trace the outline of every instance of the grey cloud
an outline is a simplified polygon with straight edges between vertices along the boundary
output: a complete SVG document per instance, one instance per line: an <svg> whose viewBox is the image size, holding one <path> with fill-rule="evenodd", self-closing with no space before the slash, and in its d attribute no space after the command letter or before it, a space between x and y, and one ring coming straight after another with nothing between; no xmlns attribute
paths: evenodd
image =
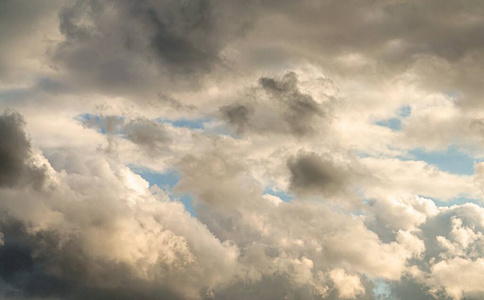
<svg viewBox="0 0 484 300"><path fill-rule="evenodd" d="M236 129L237 133L242 134L285 134L300 138L314 135L324 128L321 124L330 122L330 102L326 99L319 99L326 102L320 103L316 102L311 95L301 92L298 85L299 83L298 75L294 72L288 72L280 78L260 77L258 86L244 97L248 98L235 103L225 106L220 107L220 113L222 118Z"/></svg>
<svg viewBox="0 0 484 300"><path fill-rule="evenodd" d="M358 292L356 299L377 299L370 279L385 278L389 286L389 299L408 299L453 298L480 299L484 292L481 282L470 280L483 275L484 235L482 207L470 204L437 208L432 200L424 201L378 197L396 187L364 186L377 199L358 203L365 208L358 214L341 206L356 197L353 189L372 175L346 156L336 144L352 147L355 136L346 115L348 109L353 116L371 119L376 114L389 113L380 100L368 99L372 106L359 114L352 99L372 98L374 88L416 89L414 97L427 97L426 90L440 93L421 106L434 105L440 96L457 97L442 119L469 105L471 124L479 129L480 113L471 109L482 104L483 3L476 0L453 1L375 0L230 1L216 0L175 1L88 0L66 1L46 1L0 0L0 61L1 97L8 99L4 106L28 98L59 102L59 95L67 96L58 109L63 116L78 113L87 94L118 111L126 104L144 104L151 117L122 118L110 115L82 122L85 126L105 132L109 142L123 141L129 150L120 160L115 156L102 157L106 153L75 153L90 146L45 134L53 129L35 128L39 140L58 156L58 172L37 165L42 156L32 149L20 114L6 113L0 117L0 298L120 299L339 299L339 288L329 274L339 269ZM181 178L173 191L187 193L193 198L196 216L192 218L174 196L147 184L125 166L136 152L149 159L173 163ZM175 141L170 128L152 119L158 109L167 107L171 113L211 111L244 139L205 134L209 131L183 129L189 138ZM314 85L304 86L304 77L314 70L286 72L308 63L342 83L344 100L337 102L331 94L313 92ZM277 177L277 186L287 184L296 197L289 202L264 194L270 176ZM366 134L376 133L394 143L400 132L376 130L371 120L355 124ZM419 113L419 105L412 106L411 116L405 118L404 125ZM61 33L46 31L54 22ZM381 167L391 170L398 158ZM315 201L313 195L338 202ZM24 109L35 115L37 105ZM394 194L411 189L414 181ZM375 150L368 155L392 155ZM471 182L471 176L460 176L463 182ZM44 127L55 127L55 121L49 120ZM401 77L412 82L399 85ZM344 137L333 136L337 128ZM166 150L168 158L156 155ZM163 109L159 116L169 118ZM240 87L241 95L232 96ZM39 189L47 183L51 189ZM203 85L211 80L212 88ZM247 81L254 85L244 89ZM74 97L82 100L70 104Z"/></svg>
<svg viewBox="0 0 484 300"><path fill-rule="evenodd" d="M158 155L160 151L163 151L168 149L172 141L169 133L164 126L164 125L158 122L144 118L126 119L128 118L117 116L104 116L91 116L81 119L81 123L88 128L94 128L107 134L108 139L117 136L127 139L140 147L151 155Z"/></svg>
<svg viewBox="0 0 484 300"><path fill-rule="evenodd" d="M16 84L25 77L25 72L31 72L32 58L33 53L42 55L46 48L48 42L44 39L51 33L52 28L50 27L51 21L56 19L58 9L61 7L63 0L42 0L33 2L26 0L2 0L0 3L0 38L2 41L2 47L0 47L0 78L3 83ZM39 34L40 30L43 33Z"/></svg>
<svg viewBox="0 0 484 300"><path fill-rule="evenodd" d="M315 153L301 153L296 157L292 157L286 162L291 175L290 180L290 189L303 195L308 194L320 194L329 196L343 192L350 186L352 181L355 177L354 171L350 169L347 165L339 164L332 158L328 156L322 156Z"/></svg>
<svg viewBox="0 0 484 300"><path fill-rule="evenodd" d="M275 12L281 13L290 19L287 25L291 24L292 28L280 37L287 40L300 41L312 36L302 47L322 50L322 55L337 55L354 52L379 59L385 64L406 63L411 62L418 54L431 54L453 61L457 60L476 49L480 49L484 44L477 37L483 31L479 21L484 9L482 3L472 0L457 3L436 1L354 1L344 2L331 0L323 2L309 0L296 4L290 1L278 1L276 6L274 1L264 1L267 13ZM396 48L391 48L392 42L397 42ZM300 46L294 43L295 49Z"/></svg>
<svg viewBox="0 0 484 300"><path fill-rule="evenodd" d="M194 196L196 216L218 237L223 241L234 241L240 249L240 262L247 279L219 291L221 298L239 295L244 299L261 295L270 297L262 287L265 284L282 284L287 279L294 288L287 289L280 287L276 291L287 292L288 297L302 297L303 299L338 298L338 293L326 273L334 268L344 268L348 273L359 277L366 288L366 293L357 299L371 299L371 285L363 279L362 273L373 276L398 279L410 254L394 242L383 243L356 218L333 211L321 202L306 201L296 198L290 203L281 202L276 205L261 196L262 188L248 176L243 162L232 159L219 150L196 157L191 156L184 159L179 167L181 178L177 188ZM361 243L366 246L356 248ZM387 262L380 264L382 259Z"/></svg>
<svg viewBox="0 0 484 300"><path fill-rule="evenodd" d="M171 140L170 136L161 124L148 120L139 118L129 122L124 128L127 139L140 146L146 149L151 153L156 153L156 151L167 147Z"/></svg>
<svg viewBox="0 0 484 300"><path fill-rule="evenodd" d="M470 108L481 105L482 85L477 78L482 78L482 50L484 45L482 41L484 6L481 2L473 0L454 2L405 0L401 1L326 1L306 0L296 2L290 1L262 1L259 17L246 43L239 43L246 52L242 62L257 70L310 62L318 65L326 71L345 78L357 78L377 90L380 82L414 73L418 78L415 83L423 89L434 92L458 91L460 94L458 104L465 108ZM271 48L273 63L266 58L262 64L257 56Z"/></svg>
<svg viewBox="0 0 484 300"><path fill-rule="evenodd" d="M223 116L228 122L228 123L236 128L238 133L241 134L247 130L246 128L249 126L249 122L250 116L252 112L252 108L244 105L236 104L222 107L221 106L220 110Z"/></svg>
<svg viewBox="0 0 484 300"><path fill-rule="evenodd" d="M164 61L169 65L182 66L186 66L181 70L190 72L197 69L206 70L208 71L211 65L217 61L217 49L209 49L215 46L208 43L205 45L193 44L182 35L178 36L169 30L169 25L160 20L154 10L149 10L145 13L152 22L156 32L152 38L150 44ZM204 1L189 2L186 7L182 7L181 12L183 19L188 22L186 28L198 31L210 37L210 28L213 26L211 18L212 3L208 0Z"/></svg>
<svg viewBox="0 0 484 300"><path fill-rule="evenodd" d="M0 231L3 237L3 244L0 248L0 257L4 258L0 263L0 277L6 285L1 292L13 291L15 296L35 299L39 297L57 297L64 299L196 299L203 291L230 279L235 267L236 249L230 245L222 244L201 224L184 210L182 205L164 198L161 190L157 199L134 193L120 185L124 177L115 175L106 162L88 160L83 163L91 165L86 174L70 173L64 182L54 184L52 189L42 194L21 189L9 190L0 189Z"/></svg>
<svg viewBox="0 0 484 300"><path fill-rule="evenodd" d="M249 74L261 65L255 56L269 49L281 56L269 67L309 61L337 74L358 77L373 83L410 71L419 74L423 88L439 91L457 90L474 105L478 105L482 89L478 78L482 77L482 27L483 4L474 0L454 2L428 1L323 1L307 0L296 3L289 1L215 1L202 0L185 2L173 1L78 1L67 3L59 14L60 30L65 39L59 43L53 41L45 59L68 81L67 86L83 86L109 93L128 95L140 93L154 97L160 90L168 93L173 89L184 90L202 87L198 84L206 73L216 73L223 76L237 67L246 68L224 58L224 50L231 52L234 44L243 64L247 63ZM28 31L25 26L16 26L19 19L29 22L50 17L50 10L59 9L58 3L44 6L23 1L12 9L11 1L5 1L5 11L13 11L23 18L4 18L6 27L18 29L22 34ZM341 59L352 54L362 58L362 62L344 64ZM5 58L3 64L11 65Z"/></svg>
<svg viewBox="0 0 484 300"><path fill-rule="evenodd" d="M121 263L110 262L101 259L92 260L79 246L80 241L72 237L67 241L63 240L56 232L42 231L33 234L29 233L26 227L22 222L3 216L0 229L5 234L5 243L0 249L0 278L5 283L1 290L6 298L23 298L28 299L49 298L53 297L63 299L168 299L173 300L182 298L170 291L168 287L155 286L131 277L129 269ZM104 282L100 282L99 278L105 278Z"/></svg>
<svg viewBox="0 0 484 300"><path fill-rule="evenodd" d="M313 128L312 123L316 117L325 117L326 115L324 110L321 105L314 101L314 100L310 95L300 92L297 85L298 83L298 78L297 74L293 72L289 72L282 77L279 81L273 78L263 77L259 80L262 87L267 91L274 94L275 98L286 102L288 109L284 114L285 119L294 135L299 136L307 135L313 133L314 128Z"/></svg>
<svg viewBox="0 0 484 300"><path fill-rule="evenodd" d="M56 47L52 54L53 62L59 69L68 71L73 80L110 93L154 92L165 91L180 88L184 89L197 87L204 75L216 69L225 68L220 52L229 41L241 35L243 30L251 18L245 5L233 2L201 0L185 2L175 1L89 1L79 0L60 11L60 30L66 39Z"/></svg>
<svg viewBox="0 0 484 300"><path fill-rule="evenodd" d="M320 296L314 295L309 287L303 287L293 286L290 280L285 276L271 276L263 279L259 282L255 283L238 283L218 292L215 298L220 300L229 299L233 299L233 295L237 295L238 299L243 300L247 300L256 298L272 300L281 299L292 299L290 300L298 299L305 300L322 299Z"/></svg>
<svg viewBox="0 0 484 300"><path fill-rule="evenodd" d="M280 275L273 276L268 276L259 281L254 283L250 282L239 282L216 292L214 299L219 300L234 299L235 294L238 300L260 299L275 300L283 299L292 300L308 300L327 299L325 300L341 299L336 290L332 290L332 292L325 296L318 295L314 293L310 286L303 286L295 285L288 276ZM358 300L369 299L375 299L372 290L372 286L370 282L365 282L367 293L353 298Z"/></svg>
<svg viewBox="0 0 484 300"><path fill-rule="evenodd" d="M66 157L62 174L49 169L52 173L44 179L50 188L42 191L26 188L22 185L0 186L0 230L2 242L0 246L0 294L7 297L31 299L42 298L81 299L197 299L212 287L230 281L236 269L237 249L235 245L220 242L205 226L186 212L181 203L170 200L162 190L147 190L147 184L125 166L84 154ZM30 148L23 129L20 114L6 114L0 119L1 133L12 142L18 137L26 150L18 149L20 154L29 155ZM109 118L105 120L115 129L119 120ZM139 120L133 120L132 124L146 130Z"/></svg>
<svg viewBox="0 0 484 300"><path fill-rule="evenodd" d="M194 105L188 104L185 104L178 100L169 96L158 93L158 98L161 103L164 107L169 107L177 111L194 111L198 108Z"/></svg>
<svg viewBox="0 0 484 300"><path fill-rule="evenodd" d="M0 138L1 142L0 147L0 187L12 187L19 184L31 184L36 187L41 187L45 178L45 168L36 166L32 163L30 142L24 130L24 121L21 115L15 112L5 112L0 117Z"/></svg>
<svg viewBox="0 0 484 300"><path fill-rule="evenodd" d="M393 299L404 300L408 299L421 300L430 300L435 299L431 294L428 287L422 284L417 282L413 279L406 276L403 276L400 281L394 282L389 283L389 294L381 298L383 299ZM441 294L438 299L449 299L449 298Z"/></svg>

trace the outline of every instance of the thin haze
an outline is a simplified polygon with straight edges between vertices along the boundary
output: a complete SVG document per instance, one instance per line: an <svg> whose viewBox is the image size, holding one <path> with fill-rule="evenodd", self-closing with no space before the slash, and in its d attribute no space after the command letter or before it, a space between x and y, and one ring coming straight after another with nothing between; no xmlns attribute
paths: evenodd
<svg viewBox="0 0 484 300"><path fill-rule="evenodd" d="M484 4L482 0L246 0L0 0L0 299L30 299L253 300L377 299L382 300L446 299L484 299Z"/></svg>

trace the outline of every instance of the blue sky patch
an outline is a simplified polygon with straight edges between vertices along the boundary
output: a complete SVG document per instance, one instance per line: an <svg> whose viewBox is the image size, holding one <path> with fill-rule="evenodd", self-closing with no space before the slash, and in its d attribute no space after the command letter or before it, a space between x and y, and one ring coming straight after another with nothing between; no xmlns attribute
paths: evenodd
<svg viewBox="0 0 484 300"><path fill-rule="evenodd" d="M399 117L404 118L409 117L411 114L411 107L407 105L408 106L403 106L399 109L397 114L398 114Z"/></svg>
<svg viewBox="0 0 484 300"><path fill-rule="evenodd" d="M205 127L205 123L207 123L211 121L211 119L210 118L206 118L190 119L181 118L181 119L172 120L166 119L157 119L158 122L164 123L168 123L175 127L185 128L196 129L204 129Z"/></svg>
<svg viewBox="0 0 484 300"><path fill-rule="evenodd" d="M395 131L397 131L401 130L401 120L397 118L390 118L392 119L381 120L376 122L375 124L379 126L386 127L387 127Z"/></svg>
<svg viewBox="0 0 484 300"><path fill-rule="evenodd" d="M170 199L174 200L177 199L184 205L186 210L193 216L196 217L195 211L193 205L193 200L192 196L187 193L173 193L172 188L179 182L180 176L178 172L174 170L171 170L164 173L159 173L143 167L139 167L130 165L129 167L131 171L139 175L144 179L149 182L150 186L156 185L165 190L170 192Z"/></svg>
<svg viewBox="0 0 484 300"><path fill-rule="evenodd" d="M373 292L378 299L383 298L381 299L386 299L391 295L391 291L389 283L384 279L382 278L373 278L375 279L371 279L374 285L373 290Z"/></svg>
<svg viewBox="0 0 484 300"><path fill-rule="evenodd" d="M410 116L411 114L411 107L407 105L408 106L403 106L398 109L397 113L397 117L381 120L375 122L376 125L384 127L387 127L395 131L400 131L402 127L402 118L406 118Z"/></svg>
<svg viewBox="0 0 484 300"><path fill-rule="evenodd" d="M426 151L419 148L409 151L409 154L416 160L424 161L429 164L438 167L440 170L454 174L463 175L474 175L474 158L470 156L459 151L455 146L452 146L443 151Z"/></svg>
<svg viewBox="0 0 484 300"><path fill-rule="evenodd" d="M103 116L95 115L87 113L83 113L76 116L75 119L92 128L94 124L95 129L96 129L101 133L106 135L107 131L106 125L111 121L111 122L115 120L120 122L121 124L124 120L124 117L120 116ZM112 129L111 127L110 133L121 133L118 127L117 131L115 125Z"/></svg>
<svg viewBox="0 0 484 300"><path fill-rule="evenodd" d="M282 190L276 190L269 188L265 188L263 192L263 194L268 194L279 197L282 201L287 202L291 202L294 198L294 196L287 192Z"/></svg>
<svg viewBox="0 0 484 300"><path fill-rule="evenodd" d="M178 172L171 170L164 173L159 173L151 170L144 167L140 167L131 165L127 166L131 169L131 171L139 175L144 179L149 182L151 186L155 184L162 188L168 188L171 190L178 182L180 177Z"/></svg>
<svg viewBox="0 0 484 300"><path fill-rule="evenodd" d="M468 198L463 196L459 196L455 198L453 198L447 201L442 201L437 199L422 195L418 196L421 197L432 200L435 204L436 206L441 207L449 207L455 205L461 205L467 203L474 203L472 204L480 205L481 202L477 199Z"/></svg>
<svg viewBox="0 0 484 300"><path fill-rule="evenodd" d="M87 113L83 113L76 116L75 119L83 123L84 124L89 123L93 123L98 124L100 128L100 132L104 134L107 132L101 128L102 126L102 121L100 117L96 115L94 115Z"/></svg>

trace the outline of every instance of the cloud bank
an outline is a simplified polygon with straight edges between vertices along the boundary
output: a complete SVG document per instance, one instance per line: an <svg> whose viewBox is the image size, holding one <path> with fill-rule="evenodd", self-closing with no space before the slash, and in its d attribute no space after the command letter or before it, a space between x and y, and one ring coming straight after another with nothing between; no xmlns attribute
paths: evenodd
<svg viewBox="0 0 484 300"><path fill-rule="evenodd" d="M478 1L345 1L199 0L187 1L71 0L40 1L0 0L0 268L0 299L216 299L483 299L484 243L484 143L482 93L484 5Z"/></svg>

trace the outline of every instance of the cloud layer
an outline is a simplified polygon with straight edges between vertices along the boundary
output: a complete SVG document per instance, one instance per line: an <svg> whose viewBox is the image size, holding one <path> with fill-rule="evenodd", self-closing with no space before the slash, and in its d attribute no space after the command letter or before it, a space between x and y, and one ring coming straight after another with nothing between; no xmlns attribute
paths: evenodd
<svg viewBox="0 0 484 300"><path fill-rule="evenodd" d="M6 299L381 299L484 299L483 277L484 265L484 149L482 93L482 34L484 30L484 5L477 1L271 1L195 0L191 1L67 0L46 1L0 0L0 298Z"/></svg>

